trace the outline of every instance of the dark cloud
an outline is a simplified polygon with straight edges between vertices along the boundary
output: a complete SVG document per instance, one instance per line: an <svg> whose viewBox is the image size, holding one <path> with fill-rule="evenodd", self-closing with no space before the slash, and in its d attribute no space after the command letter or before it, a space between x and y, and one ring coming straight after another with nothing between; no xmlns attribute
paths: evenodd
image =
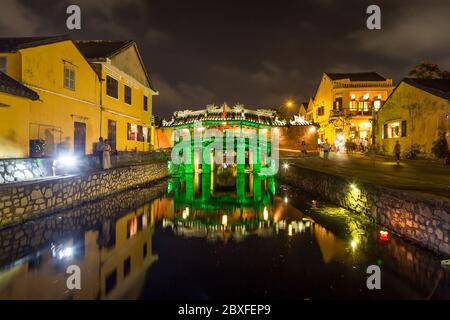
<svg viewBox="0 0 450 320"><path fill-rule="evenodd" d="M426 58L438 63L444 69L450 68L450 55L446 32L449 28L450 1L389 0L377 1L382 11L382 30L372 31L365 30L366 8L374 1L364 0L324 0L278 1L235 0L223 1L198 0L188 1L171 0L159 1L120 0L26 1L0 0L0 36L61 34L68 33L75 38L86 39L133 39L137 41L155 87L161 93L154 101L154 113L165 116L180 108L202 108L207 103L238 102L253 106L270 107L280 105L287 97L302 101L313 95L322 73L326 71L345 72L374 70L397 81L403 77L412 65ZM79 4L82 9L82 30L71 32L65 29L65 10L68 4Z"/></svg>

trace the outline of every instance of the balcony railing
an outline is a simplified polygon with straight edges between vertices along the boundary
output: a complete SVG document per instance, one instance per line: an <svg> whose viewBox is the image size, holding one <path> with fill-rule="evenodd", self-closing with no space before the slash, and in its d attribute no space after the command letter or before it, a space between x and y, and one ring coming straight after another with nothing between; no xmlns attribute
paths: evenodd
<svg viewBox="0 0 450 320"><path fill-rule="evenodd" d="M345 109L335 110L336 109L331 110L330 113L330 118L346 117L363 116L372 116L372 111L370 107L368 110L352 110L348 108Z"/></svg>

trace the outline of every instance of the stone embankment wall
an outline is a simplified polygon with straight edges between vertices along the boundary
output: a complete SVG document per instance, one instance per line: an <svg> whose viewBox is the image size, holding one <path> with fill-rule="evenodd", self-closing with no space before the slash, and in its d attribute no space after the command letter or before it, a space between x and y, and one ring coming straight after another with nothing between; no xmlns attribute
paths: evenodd
<svg viewBox="0 0 450 320"><path fill-rule="evenodd" d="M131 166L108 170L91 172L79 175L62 177L45 180L0 185L0 228L5 226L23 222L29 219L56 212L60 210L74 207L90 201L96 200L127 189L131 187L140 185L166 177L168 173L166 161L157 163Z"/></svg>
<svg viewBox="0 0 450 320"><path fill-rule="evenodd" d="M368 183L355 181L351 179L300 167L296 165L290 165L288 169L279 169L279 180L299 188L307 192L318 196L328 201L358 213L367 215L377 223L403 237L431 250L450 257L450 205L447 201L419 195L415 193L375 185Z"/></svg>
<svg viewBox="0 0 450 320"><path fill-rule="evenodd" d="M0 184L23 181L47 176L52 175L52 159L0 159Z"/></svg>
<svg viewBox="0 0 450 320"><path fill-rule="evenodd" d="M44 248L48 249L50 243L58 243L60 239L66 239L80 234L80 230L98 230L102 229L102 225L108 221L113 221L132 210L150 202L154 199L164 194L167 189L167 181L161 181L146 187L133 189L117 193L114 197L110 197L97 201L87 203L87 204L63 211L59 214L55 214L39 219L31 220L25 223L16 225L0 230L0 266L13 262L37 250Z"/></svg>

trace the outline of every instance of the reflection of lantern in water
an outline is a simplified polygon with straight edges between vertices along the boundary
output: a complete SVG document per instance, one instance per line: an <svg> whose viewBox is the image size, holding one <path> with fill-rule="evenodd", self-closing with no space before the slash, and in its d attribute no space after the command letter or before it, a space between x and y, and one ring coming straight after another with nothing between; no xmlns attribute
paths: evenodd
<svg viewBox="0 0 450 320"><path fill-rule="evenodd" d="M187 207L183 210L182 214L182 218L184 219L188 219L187 218L189 215L189 207Z"/></svg>
<svg viewBox="0 0 450 320"><path fill-rule="evenodd" d="M222 225L226 226L227 224L227 215L223 215L222 218Z"/></svg>
<svg viewBox="0 0 450 320"><path fill-rule="evenodd" d="M263 215L263 219L265 220L268 220L268 212L267 207L264 207Z"/></svg>
<svg viewBox="0 0 450 320"><path fill-rule="evenodd" d="M381 230L380 233L379 239L382 241L387 241L388 239L388 231Z"/></svg>

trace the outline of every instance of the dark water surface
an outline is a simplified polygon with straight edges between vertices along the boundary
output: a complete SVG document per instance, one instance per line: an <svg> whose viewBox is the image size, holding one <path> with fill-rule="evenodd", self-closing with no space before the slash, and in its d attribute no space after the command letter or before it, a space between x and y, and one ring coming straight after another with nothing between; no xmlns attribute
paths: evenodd
<svg viewBox="0 0 450 320"><path fill-rule="evenodd" d="M391 234L380 234L381 228L343 209L320 201L285 185L280 185L273 177L262 178L251 175L223 176L211 175L185 175L152 186L125 192L101 201L0 231L0 299L216 299L220 298L315 299L450 299L450 271L440 266L441 257L422 249ZM369 290L366 285L368 265L378 265L381 270L381 290ZM81 290L69 290L66 283L69 275L65 272L69 265L79 265L81 273Z"/></svg>

